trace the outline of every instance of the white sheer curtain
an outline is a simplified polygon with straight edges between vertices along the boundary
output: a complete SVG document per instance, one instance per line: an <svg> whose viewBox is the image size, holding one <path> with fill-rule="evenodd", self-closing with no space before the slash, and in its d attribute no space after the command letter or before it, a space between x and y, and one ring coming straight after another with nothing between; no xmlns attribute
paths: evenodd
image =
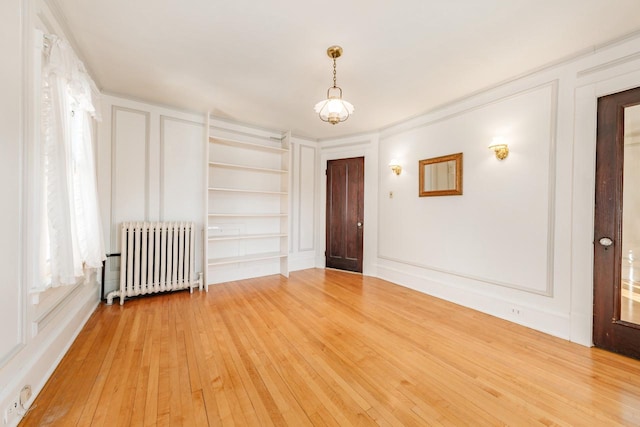
<svg viewBox="0 0 640 427"><path fill-rule="evenodd" d="M44 254L41 267L42 275L38 290L58 286L78 283L78 279L86 275L93 269L101 267L105 255L99 211L92 139L91 117L99 119L96 109L97 88L67 41L47 35L48 46L43 54L42 81L42 135L44 162L44 200L42 242Z"/></svg>

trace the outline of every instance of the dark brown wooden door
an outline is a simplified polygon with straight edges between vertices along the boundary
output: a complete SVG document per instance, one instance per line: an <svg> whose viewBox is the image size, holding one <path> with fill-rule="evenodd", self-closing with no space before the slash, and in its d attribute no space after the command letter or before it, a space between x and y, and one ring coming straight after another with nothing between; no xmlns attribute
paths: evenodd
<svg viewBox="0 0 640 427"><path fill-rule="evenodd" d="M326 236L326 267L358 272L362 272L363 253L364 203L364 157L353 158L327 161L327 203Z"/></svg>
<svg viewBox="0 0 640 427"><path fill-rule="evenodd" d="M638 167L640 156L640 88L603 97L598 100L594 249L594 344L598 347L640 359L640 265L637 274L634 270L635 259L640 257L640 187Z"/></svg>

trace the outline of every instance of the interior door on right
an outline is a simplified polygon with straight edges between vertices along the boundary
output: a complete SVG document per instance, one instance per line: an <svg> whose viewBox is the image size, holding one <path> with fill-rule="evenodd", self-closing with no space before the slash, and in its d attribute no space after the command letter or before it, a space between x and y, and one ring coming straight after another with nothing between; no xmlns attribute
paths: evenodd
<svg viewBox="0 0 640 427"><path fill-rule="evenodd" d="M602 97L598 101L594 245L594 344L598 347L640 359L640 273L638 261L640 257L640 88Z"/></svg>

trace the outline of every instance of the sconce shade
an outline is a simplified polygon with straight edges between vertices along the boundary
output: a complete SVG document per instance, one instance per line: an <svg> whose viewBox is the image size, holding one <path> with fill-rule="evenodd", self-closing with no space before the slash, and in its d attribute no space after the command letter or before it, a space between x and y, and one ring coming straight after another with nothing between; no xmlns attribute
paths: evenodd
<svg viewBox="0 0 640 427"><path fill-rule="evenodd" d="M394 159L392 159L388 165L391 169L396 175L400 175L402 168L398 160Z"/></svg>
<svg viewBox="0 0 640 427"><path fill-rule="evenodd" d="M488 148L493 150L495 152L496 158L500 160L504 160L508 155L509 153L509 149L507 144L500 143L498 144L493 144L488 147Z"/></svg>
<svg viewBox="0 0 640 427"><path fill-rule="evenodd" d="M507 145L503 136L495 136L492 141L490 146L488 148L494 151L497 159L503 160L507 157L509 153L509 149Z"/></svg>

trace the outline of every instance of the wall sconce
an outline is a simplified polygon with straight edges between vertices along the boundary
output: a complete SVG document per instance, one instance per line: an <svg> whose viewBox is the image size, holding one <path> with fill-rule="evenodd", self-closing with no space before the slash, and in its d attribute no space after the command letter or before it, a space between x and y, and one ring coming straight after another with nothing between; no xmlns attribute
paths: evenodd
<svg viewBox="0 0 640 427"><path fill-rule="evenodd" d="M491 145L488 148L494 151L497 159L504 160L508 156L509 152L508 144L504 143L503 138L494 138Z"/></svg>
<svg viewBox="0 0 640 427"><path fill-rule="evenodd" d="M402 168L397 159L392 159L388 165L391 169L396 175L400 175Z"/></svg>

